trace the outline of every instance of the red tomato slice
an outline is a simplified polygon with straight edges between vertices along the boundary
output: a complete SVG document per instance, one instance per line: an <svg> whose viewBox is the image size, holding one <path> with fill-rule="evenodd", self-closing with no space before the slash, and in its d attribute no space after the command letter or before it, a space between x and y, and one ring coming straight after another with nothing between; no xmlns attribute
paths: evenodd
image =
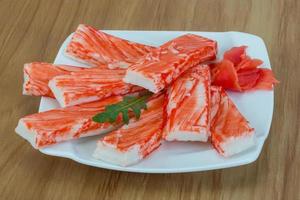
<svg viewBox="0 0 300 200"><path fill-rule="evenodd" d="M246 50L247 46L242 46L238 47L234 47L229 50L225 52L223 58L230 61L235 65L233 66L237 66L242 60L242 59L246 58Z"/></svg>
<svg viewBox="0 0 300 200"><path fill-rule="evenodd" d="M269 69L264 69L260 68L259 71L260 76L258 80L256 85L252 88L258 90L260 89L265 90L272 90L274 84L279 83L279 82L274 76L273 72Z"/></svg>
<svg viewBox="0 0 300 200"><path fill-rule="evenodd" d="M241 89L238 83L238 77L233 64L231 61L227 60L224 60L220 62L215 64L214 65L211 72L212 74L212 82L214 85L221 86L226 89L236 90L237 91L241 91Z"/></svg>
<svg viewBox="0 0 300 200"><path fill-rule="evenodd" d="M256 84L260 76L259 69L251 69L247 70L243 70L243 71L238 73L238 78L239 84L242 90L249 90L253 88Z"/></svg>
<svg viewBox="0 0 300 200"><path fill-rule="evenodd" d="M222 86L223 88L238 91L253 90L272 90L275 83L279 83L275 78L271 70L267 69L258 68L264 61L257 59L253 59L246 55L246 50L247 46L241 46L239 47L234 47L224 53L223 59L221 62L211 65L212 83L213 85Z"/></svg>
<svg viewBox="0 0 300 200"><path fill-rule="evenodd" d="M237 72L238 71L244 69L254 69L260 66L260 65L264 62L258 59L252 59L249 57L247 57L243 59L242 60L236 67Z"/></svg>

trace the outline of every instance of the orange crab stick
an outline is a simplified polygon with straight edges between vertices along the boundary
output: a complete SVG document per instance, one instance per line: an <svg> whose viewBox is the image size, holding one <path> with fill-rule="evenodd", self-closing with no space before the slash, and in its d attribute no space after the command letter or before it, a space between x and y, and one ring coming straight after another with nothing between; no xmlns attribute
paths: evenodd
<svg viewBox="0 0 300 200"><path fill-rule="evenodd" d="M112 69L95 68L91 68L65 75L56 76L49 82L49 86L55 97L62 107L70 106L100 100L107 97L118 95L124 95L130 93L138 92L145 89L141 87L126 83L122 80L125 74L125 69L118 69L110 70Z"/></svg>
<svg viewBox="0 0 300 200"><path fill-rule="evenodd" d="M74 106L66 108L61 108L47 111L26 116L20 119L15 131L22 137L31 143L34 148L41 148L49 145L68 140L94 135L105 133L112 130L116 127L108 123L97 123L92 121L92 117L96 114L100 112L104 111L106 105L114 104L122 100L122 96L114 96L116 97L111 97L104 100L91 103Z"/></svg>
<svg viewBox="0 0 300 200"><path fill-rule="evenodd" d="M28 63L24 65L24 76L23 93L24 95L45 96L50 97L54 97L54 95L53 94L48 86L48 82L54 77L58 75L64 75L72 73L70 72L79 71L85 68L74 67L65 65L55 65L48 63L38 62L34 62L32 63Z"/></svg>
<svg viewBox="0 0 300 200"><path fill-rule="evenodd" d="M125 69L114 69L114 70L96 67L97 68L81 68L73 66L61 65L55 65L48 63L35 62L31 63L25 64L24 69L24 75L23 94L28 95L55 97L62 107L70 106L100 100L107 97L118 95L123 95L136 92L143 90L143 88L122 82L122 80L125 74Z"/></svg>
<svg viewBox="0 0 300 200"><path fill-rule="evenodd" d="M211 136L212 143L216 150L222 155L227 156L231 156L246 150L254 146L255 144L255 132L248 122L238 110L234 103L230 99L224 90L220 87L212 86L211 89Z"/></svg>
<svg viewBox="0 0 300 200"><path fill-rule="evenodd" d="M66 49L66 54L74 59L94 66L105 65L109 68L127 68L131 63L135 63L142 56L148 53L156 47L147 46L147 45L140 44L116 37L95 29L90 26L80 24L75 32L72 37L71 41L68 45Z"/></svg>
<svg viewBox="0 0 300 200"><path fill-rule="evenodd" d="M210 71L208 65L199 65L190 69L177 79L174 82L168 89L168 93L167 114L168 115L166 125L164 129L164 138L169 141L177 140L178 141L201 141L206 142L210 134L210 112L209 114L210 106Z"/></svg>
<svg viewBox="0 0 300 200"><path fill-rule="evenodd" d="M143 111L139 120L131 119L129 124L123 126L119 129L110 133L103 138L97 142L97 147L93 155L96 159L100 159L104 161L122 166L127 166L138 162L159 147L161 143L163 123L163 110L164 94L162 94L150 100L147 104L148 109Z"/></svg>
<svg viewBox="0 0 300 200"><path fill-rule="evenodd" d="M216 45L218 44L215 41L199 36L191 34L186 34L170 41L146 55L145 59L136 64L130 66L127 70L126 75L124 79L125 82L137 85L149 90L152 92L157 93L168 86L171 82L178 78L181 74L190 68L202 62L209 61L215 59L217 51Z"/></svg>

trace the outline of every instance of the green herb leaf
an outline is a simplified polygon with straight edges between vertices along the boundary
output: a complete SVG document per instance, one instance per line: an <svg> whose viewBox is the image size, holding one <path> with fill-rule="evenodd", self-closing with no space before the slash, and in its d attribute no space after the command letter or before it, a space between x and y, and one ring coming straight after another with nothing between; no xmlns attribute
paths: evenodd
<svg viewBox="0 0 300 200"><path fill-rule="evenodd" d="M105 111L96 115L92 118L94 120L93 121L101 123L108 122L112 123L116 122L117 118L120 113L122 114L122 118L124 123L127 124L129 123L129 113L128 115L129 110L132 110L137 120L138 119L139 119L141 114L141 110L143 109L147 109L147 105L146 102L148 98L153 94L149 92L140 97L130 96L125 96L122 101L115 104L109 105L105 107Z"/></svg>

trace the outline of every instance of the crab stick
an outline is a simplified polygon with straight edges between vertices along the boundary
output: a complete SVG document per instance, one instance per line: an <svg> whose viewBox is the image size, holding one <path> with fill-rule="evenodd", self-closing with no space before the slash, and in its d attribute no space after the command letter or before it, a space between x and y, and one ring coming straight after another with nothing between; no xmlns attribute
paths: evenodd
<svg viewBox="0 0 300 200"><path fill-rule="evenodd" d="M197 64L215 59L217 51L217 44L215 41L199 36L191 34L186 34L170 41L158 48L153 50L145 56L145 59L136 64L131 65L127 70L126 75L124 79L125 82L140 86L145 88L155 93L159 92L180 76L184 72L190 68L197 65Z"/></svg>
<svg viewBox="0 0 300 200"><path fill-rule="evenodd" d="M32 62L34 63L29 63L25 64L23 70L24 74L23 93L25 95L44 96L51 97L55 97L48 86L48 82L54 77L58 75L64 75L72 73L70 72L79 71L83 69L84 68L75 67L64 65L54 65L49 63L37 62Z"/></svg>
<svg viewBox="0 0 300 200"><path fill-rule="evenodd" d="M49 86L55 97L62 107L70 106L100 100L107 97L118 95L123 95L136 92L143 90L141 87L130 84L124 83L122 80L125 74L125 69L113 69L91 68L65 75L56 76L49 82Z"/></svg>
<svg viewBox="0 0 300 200"><path fill-rule="evenodd" d="M154 47L149 46L133 42L113 36L83 24L80 24L75 32L72 37L71 41L68 45L65 52L69 56L74 59L87 64L94 66L105 65L109 68L127 68L131 63L135 63L142 56L150 52Z"/></svg>
<svg viewBox="0 0 300 200"><path fill-rule="evenodd" d="M210 71L208 65L199 65L190 69L177 79L174 82L168 89L168 93L167 114L168 115L166 125L164 129L164 138L169 141L177 140L178 141L201 141L206 142L210 134L210 112L209 114L210 106Z"/></svg>
<svg viewBox="0 0 300 200"><path fill-rule="evenodd" d="M140 87L124 83L122 80L125 74L125 69L117 69L113 70L109 69L96 67L97 68L85 68L63 65L54 65L49 63L35 62L33 63L24 64L24 75L23 94L27 95L44 96L56 98L62 107L80 104L103 99L110 96L119 95L136 92L143 89Z"/></svg>
<svg viewBox="0 0 300 200"><path fill-rule="evenodd" d="M66 108L61 108L47 111L26 116L20 119L18 124L15 130L18 134L29 142L35 148L40 148L60 142L77 138L100 134L108 132L114 129L116 127L108 123L97 123L92 121L92 117L96 114L100 112L104 111L106 105L112 104L118 102L122 100L122 96L114 96L116 97L111 97L104 100L91 103L74 106Z"/></svg>
<svg viewBox="0 0 300 200"><path fill-rule="evenodd" d="M251 127L249 123L238 110L234 103L230 99L224 90L224 89L212 85L211 90L211 136L212 143L216 150L222 155L228 157L246 150L254 146L255 144L255 133L254 128Z"/></svg>
<svg viewBox="0 0 300 200"><path fill-rule="evenodd" d="M93 155L96 159L122 166L127 166L138 162L159 147L161 143L163 123L162 117L163 115L163 107L164 95L162 94L155 98L154 98L147 103L147 110L143 111L139 120L131 119L129 124L123 126L119 129L110 133L103 138L98 141L96 149Z"/></svg>

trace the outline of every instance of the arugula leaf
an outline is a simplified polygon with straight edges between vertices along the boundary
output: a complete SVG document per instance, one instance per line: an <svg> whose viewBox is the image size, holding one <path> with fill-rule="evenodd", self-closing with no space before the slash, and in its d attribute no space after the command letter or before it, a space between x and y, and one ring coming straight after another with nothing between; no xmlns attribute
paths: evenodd
<svg viewBox="0 0 300 200"><path fill-rule="evenodd" d="M141 114L141 110L143 109L147 109L147 105L146 102L148 98L153 94L149 92L140 97L131 96L127 96L123 97L123 101L119 102L115 104L109 105L105 107L105 111L101 113L99 113L92 118L93 121L100 123L108 122L112 123L116 122L117 117L120 113L122 114L122 118L124 123L127 124L129 123L129 113L128 115L129 110L132 110L137 120L138 119L139 119Z"/></svg>

